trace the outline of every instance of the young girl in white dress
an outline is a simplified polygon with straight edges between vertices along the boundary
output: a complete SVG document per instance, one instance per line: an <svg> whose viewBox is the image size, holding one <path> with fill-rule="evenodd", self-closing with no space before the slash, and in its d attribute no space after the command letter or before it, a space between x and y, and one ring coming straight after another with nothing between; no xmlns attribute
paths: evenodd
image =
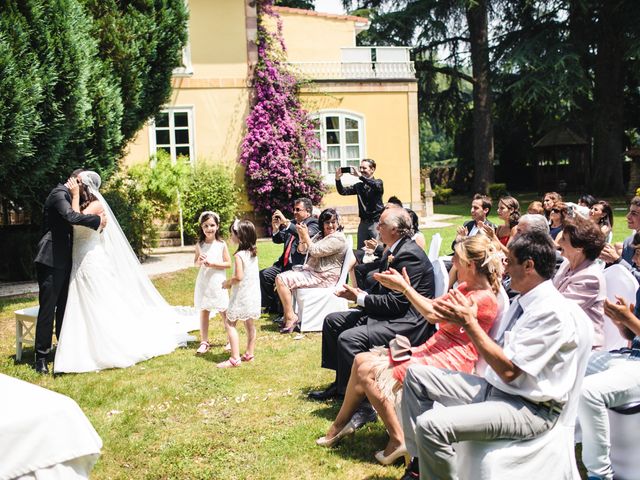
<svg viewBox="0 0 640 480"><path fill-rule="evenodd" d="M229 359L218 364L218 368L240 367L242 361L249 362L254 359L254 355L256 335L255 321L260 317L261 307L261 300L259 278L259 271L256 242L257 236L253 223L247 220L236 220L230 229L232 241L238 244L238 248L234 255L234 275L224 283L223 287L231 289L231 296L225 322L225 326L231 347L231 355ZM244 322L247 335L247 347L245 352L241 357L239 351L239 339L236 327L237 321Z"/></svg>
<svg viewBox="0 0 640 480"><path fill-rule="evenodd" d="M209 351L210 345L208 340L209 320L211 312L218 312L225 322L226 312L229 302L228 292L223 287L226 277L226 269L230 267L230 257L226 243L221 238L219 229L220 223L219 217L215 212L205 211L200 214L199 221L199 240L196 246L194 264L200 268L196 281L194 295L194 303L196 308L200 313L200 326L201 342L197 350L197 354L203 354Z"/></svg>

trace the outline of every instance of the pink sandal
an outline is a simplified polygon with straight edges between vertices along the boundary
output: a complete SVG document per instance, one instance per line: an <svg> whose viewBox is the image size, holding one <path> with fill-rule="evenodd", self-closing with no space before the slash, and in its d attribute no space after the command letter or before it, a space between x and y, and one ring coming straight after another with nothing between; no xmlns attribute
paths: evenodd
<svg viewBox="0 0 640 480"><path fill-rule="evenodd" d="M227 368L240 367L242 362L241 358L235 359L231 356L228 360L221 362L217 364L217 368Z"/></svg>
<svg viewBox="0 0 640 480"><path fill-rule="evenodd" d="M210 345L208 342L204 341L202 341L199 346L196 352L198 354L203 354L207 353L210 349Z"/></svg>
<svg viewBox="0 0 640 480"><path fill-rule="evenodd" d="M255 357L253 354L246 353L241 356L241 360L244 362L249 362L253 361Z"/></svg>

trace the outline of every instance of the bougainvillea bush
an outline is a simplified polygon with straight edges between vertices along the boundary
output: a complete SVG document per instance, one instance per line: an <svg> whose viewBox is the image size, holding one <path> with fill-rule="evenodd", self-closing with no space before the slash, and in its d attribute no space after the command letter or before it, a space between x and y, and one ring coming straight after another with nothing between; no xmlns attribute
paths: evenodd
<svg viewBox="0 0 640 480"><path fill-rule="evenodd" d="M246 121L247 129L241 148L240 162L245 168L247 193L258 217L262 217L267 225L274 210L279 209L290 215L292 200L298 197L308 197L317 205L324 194L324 187L319 173L308 163L312 151L319 151L319 143L314 134L312 122L298 100L299 83L286 66L284 61L286 49L283 39L281 18L273 9L273 0L259 0L257 4L258 16L257 38L258 58L254 76L254 105ZM275 32L269 32L266 23L268 17L275 19L277 27Z"/></svg>

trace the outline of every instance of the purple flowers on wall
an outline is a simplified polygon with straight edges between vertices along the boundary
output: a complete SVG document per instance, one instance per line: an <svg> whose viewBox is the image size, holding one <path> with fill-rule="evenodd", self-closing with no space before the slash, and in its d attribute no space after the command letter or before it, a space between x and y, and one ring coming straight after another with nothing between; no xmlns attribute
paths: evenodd
<svg viewBox="0 0 640 480"><path fill-rule="evenodd" d="M314 134L312 122L298 100L299 82L285 66L285 46L282 34L282 23L278 13L273 10L273 0L258 0L257 5L258 18L257 35L258 58L254 76L254 105L246 121L247 131L241 146L240 163L244 166L248 195L257 215L262 216L269 225L272 212L277 208L290 215L292 200L298 197L308 197L317 205L322 198L325 189L319 173L308 164L311 151L319 151L320 145ZM277 20L277 32L268 32L265 22L268 16Z"/></svg>

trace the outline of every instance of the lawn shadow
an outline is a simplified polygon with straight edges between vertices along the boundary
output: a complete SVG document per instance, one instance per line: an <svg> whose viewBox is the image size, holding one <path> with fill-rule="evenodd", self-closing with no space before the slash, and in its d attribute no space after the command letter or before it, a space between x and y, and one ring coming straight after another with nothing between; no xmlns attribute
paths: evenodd
<svg viewBox="0 0 640 480"><path fill-rule="evenodd" d="M332 421L335 419L340 408L340 404L336 403L329 405L323 404L318 408L312 411L311 414L316 417L321 418ZM315 403L321 403L310 400L309 400Z"/></svg>

